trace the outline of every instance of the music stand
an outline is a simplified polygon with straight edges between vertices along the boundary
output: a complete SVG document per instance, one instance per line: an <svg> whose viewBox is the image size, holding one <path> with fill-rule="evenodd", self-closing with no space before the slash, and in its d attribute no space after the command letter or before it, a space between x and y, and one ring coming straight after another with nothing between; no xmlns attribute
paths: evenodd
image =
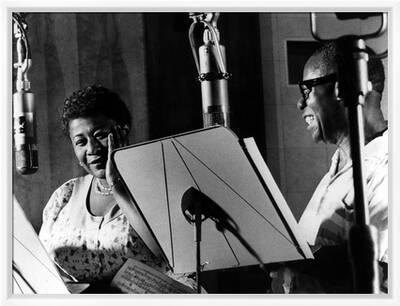
<svg viewBox="0 0 400 306"><path fill-rule="evenodd" d="M239 140L233 132L223 127L212 127L118 149L112 153L112 160L128 191L135 209L140 213L144 220L145 227L136 229L138 233L153 252L157 254L163 254L176 273L196 271L196 250L193 232L193 225L189 224L182 213L181 206L182 195L192 186L205 194L226 211L238 225L241 235L258 254L264 263L279 262L313 258L312 252L299 230L297 223L259 152L253 139ZM229 232L222 233L217 230L213 221L206 219L202 225L202 252L201 259L204 271L234 267L253 265L258 263L240 242Z"/></svg>

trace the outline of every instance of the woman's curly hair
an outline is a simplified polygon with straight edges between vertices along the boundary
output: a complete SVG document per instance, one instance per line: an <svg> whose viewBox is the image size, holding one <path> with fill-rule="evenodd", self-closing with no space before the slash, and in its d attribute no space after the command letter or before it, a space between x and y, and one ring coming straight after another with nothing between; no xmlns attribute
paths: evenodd
<svg viewBox="0 0 400 306"><path fill-rule="evenodd" d="M117 94L100 85L90 85L73 93L71 96L65 99L62 116L62 128L64 133L68 136L69 134L69 122L74 119L92 116L98 114L102 114L116 121L118 125L131 127L131 116L127 107Z"/></svg>

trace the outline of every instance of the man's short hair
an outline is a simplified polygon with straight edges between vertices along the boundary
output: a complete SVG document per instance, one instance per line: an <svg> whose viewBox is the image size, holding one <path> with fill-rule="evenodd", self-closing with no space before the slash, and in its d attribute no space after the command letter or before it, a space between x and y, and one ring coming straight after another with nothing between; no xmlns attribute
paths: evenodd
<svg viewBox="0 0 400 306"><path fill-rule="evenodd" d="M322 74L327 74L333 71L337 71L337 66L338 56L340 56L339 45L337 41L333 41L325 44L314 52L310 59L312 59L308 64L312 68L320 70ZM376 54L371 48L367 47L367 50L369 54L368 67L369 80L371 81L373 89L377 92L382 93L384 89L385 76L383 64L380 59L375 57Z"/></svg>

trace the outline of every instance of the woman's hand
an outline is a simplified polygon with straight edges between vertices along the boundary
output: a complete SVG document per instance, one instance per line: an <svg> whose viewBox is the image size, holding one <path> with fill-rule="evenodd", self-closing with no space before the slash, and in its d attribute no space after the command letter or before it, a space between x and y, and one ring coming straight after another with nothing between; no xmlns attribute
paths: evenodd
<svg viewBox="0 0 400 306"><path fill-rule="evenodd" d="M110 187L116 184L118 179L119 179L118 174L112 163L111 158L111 154L114 149L128 145L127 129L119 126L116 126L108 136L108 154L106 166L106 180Z"/></svg>

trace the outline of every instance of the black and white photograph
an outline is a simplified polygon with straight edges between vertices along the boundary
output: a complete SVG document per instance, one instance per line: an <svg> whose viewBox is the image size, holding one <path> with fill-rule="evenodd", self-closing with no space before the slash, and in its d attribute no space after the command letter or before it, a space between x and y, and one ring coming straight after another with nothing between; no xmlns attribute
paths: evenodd
<svg viewBox="0 0 400 306"><path fill-rule="evenodd" d="M10 3L4 7L6 30L5 126L5 196L3 206L6 251L3 301L32 305L46 305L26 300L40 296L61 298L68 306L75 302L69 298L133 298L122 302L132 304L138 296L157 297L159 304L208 297L207 301L222 303L221 297L256 300L265 303L294 303L293 297L312 299L323 297L330 301L361 297L369 302L389 303L396 295L393 242L397 236L393 228L395 165L393 134L395 123L393 93L398 85L394 81L394 7L331 7L327 8L223 7L149 7L109 6L65 7L15 6Z"/></svg>

